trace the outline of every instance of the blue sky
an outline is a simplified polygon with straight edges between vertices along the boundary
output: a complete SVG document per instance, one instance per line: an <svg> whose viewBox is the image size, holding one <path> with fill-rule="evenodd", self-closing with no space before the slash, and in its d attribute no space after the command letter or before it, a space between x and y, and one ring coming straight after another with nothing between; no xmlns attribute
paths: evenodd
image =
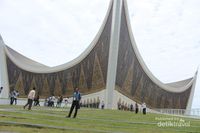
<svg viewBox="0 0 200 133"><path fill-rule="evenodd" d="M54 66L62 64L71 60L78 56L91 43L98 31L103 21L109 4L109 0L27 0L0 0L0 32L6 44L22 54L32 59L49 66ZM163 82L169 82L184 79L193 76L200 62L200 7L199 9L200 1L198 0L128 0L129 13L133 32L139 50L145 62L154 75ZM194 108L200 108L200 80L198 80L193 105Z"/></svg>

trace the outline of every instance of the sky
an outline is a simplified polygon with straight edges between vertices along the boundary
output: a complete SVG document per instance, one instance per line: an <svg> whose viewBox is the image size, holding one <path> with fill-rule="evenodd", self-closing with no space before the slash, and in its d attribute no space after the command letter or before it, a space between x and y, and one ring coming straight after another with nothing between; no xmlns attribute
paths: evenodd
<svg viewBox="0 0 200 133"><path fill-rule="evenodd" d="M72 60L78 56L87 48L94 38L98 31L108 10L109 0L17 0L0 0L0 33L6 44L20 53L36 61L49 66L56 66ZM200 1L198 0L127 0L132 29L137 46L147 66L154 75L164 83L176 81L192 77L198 68L200 61L200 7L199 9ZM198 77L194 97L193 108L200 108L200 80Z"/></svg>

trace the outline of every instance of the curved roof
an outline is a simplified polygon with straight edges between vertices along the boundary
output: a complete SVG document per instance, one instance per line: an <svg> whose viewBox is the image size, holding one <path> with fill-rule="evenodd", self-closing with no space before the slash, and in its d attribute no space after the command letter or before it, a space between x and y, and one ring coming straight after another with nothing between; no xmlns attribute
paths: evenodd
<svg viewBox="0 0 200 133"><path fill-rule="evenodd" d="M9 57L9 58L13 59L11 60L16 62L15 63L19 64L23 64L27 66L31 65L32 67L37 68L44 68L48 69L49 67L35 61L30 59L31 58L28 58L17 52L8 46L5 46L6 52L6 53Z"/></svg>
<svg viewBox="0 0 200 133"><path fill-rule="evenodd" d="M37 62L30 59L22 55L11 48L5 45L5 48L4 46L7 55L17 66L27 71L33 72L36 73L51 73L61 71L69 68L77 64L85 58L90 52L94 47L100 36L107 21L108 16L111 9L112 3L113 1L111 0L106 16L100 29L98 33L94 39L88 47L83 53L73 60L65 64L54 67L49 67ZM138 59L138 60L142 67L145 72L153 82L163 89L167 91L173 92L177 93L182 92L188 89L192 85L195 78L191 78L184 80L172 83L165 84L160 81L153 75L144 62L139 52L134 39L131 28L128 12L128 8L126 2L124 2L125 4L125 12L128 26L129 32L131 39L132 45L135 53ZM1 41L2 39L2 37L0 37Z"/></svg>
<svg viewBox="0 0 200 133"><path fill-rule="evenodd" d="M190 79L187 79L175 82L165 84L169 86L178 88L179 87L183 87L190 83L193 78L188 78Z"/></svg>
<svg viewBox="0 0 200 133"><path fill-rule="evenodd" d="M128 6L126 0L125 0L124 4L125 8L126 22L127 20L128 30L130 35L132 46L136 55L137 58L144 71L154 83L158 85L159 87L167 91L177 93L182 92L188 89L193 83L195 79L194 77L193 79L193 77L182 81L176 82L176 86L174 85L175 83L171 83L165 84L163 83L154 76L150 70L149 70L141 56L137 47L131 28L130 19L129 21ZM184 83L187 83L183 85L183 82L186 81L188 81Z"/></svg>
<svg viewBox="0 0 200 133"><path fill-rule="evenodd" d="M109 14L110 11L112 6L112 0L111 0L105 17L103 21L103 23L100 28L100 29L94 39L91 43L85 50L85 51L76 58L73 60L64 64L57 66L53 67L49 67L37 62L30 59L22 55L16 51L5 45L5 49L6 53L11 60L19 67L27 71L33 72L36 73L52 73L57 72L70 68L79 63L87 56L94 47L98 40L106 24Z"/></svg>

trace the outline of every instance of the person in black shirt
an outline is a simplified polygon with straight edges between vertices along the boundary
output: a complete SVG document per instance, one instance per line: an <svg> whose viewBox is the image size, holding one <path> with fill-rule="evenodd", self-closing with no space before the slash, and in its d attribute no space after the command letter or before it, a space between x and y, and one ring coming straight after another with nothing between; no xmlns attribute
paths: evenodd
<svg viewBox="0 0 200 133"><path fill-rule="evenodd" d="M0 95L3 89L3 87L0 87Z"/></svg>
<svg viewBox="0 0 200 133"><path fill-rule="evenodd" d="M73 118L76 118L77 113L79 108L80 108L80 105L81 95L78 88L76 88L73 94L73 101L71 106L70 111L67 117L70 118L71 116L71 114L75 106L75 112Z"/></svg>
<svg viewBox="0 0 200 133"><path fill-rule="evenodd" d="M14 91L11 91L10 94L10 105L13 105L14 99Z"/></svg>
<svg viewBox="0 0 200 133"><path fill-rule="evenodd" d="M137 101L135 104L135 113L137 114L139 109L138 106Z"/></svg>
<svg viewBox="0 0 200 133"><path fill-rule="evenodd" d="M40 106L39 98L39 94L37 94L37 95L34 99L34 106L38 106L36 105Z"/></svg>

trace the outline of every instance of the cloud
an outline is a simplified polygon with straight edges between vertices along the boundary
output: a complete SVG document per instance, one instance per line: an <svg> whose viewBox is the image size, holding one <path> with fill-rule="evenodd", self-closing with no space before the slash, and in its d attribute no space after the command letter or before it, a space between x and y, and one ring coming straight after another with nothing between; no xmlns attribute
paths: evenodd
<svg viewBox="0 0 200 133"><path fill-rule="evenodd" d="M109 1L107 0L53 0L21 0L17 1L13 0L0 0L0 33L7 45L28 57L49 66L54 66L62 64L75 58L83 52L92 41L97 33L103 21L108 7ZM167 82L184 79L193 76L197 67L200 63L199 56L200 58L200 29L199 31L200 23L200 8L199 10L200 1L198 0L145 0L128 0L129 11L132 28L137 45L144 60L148 67L157 78L164 82Z"/></svg>
<svg viewBox="0 0 200 133"><path fill-rule="evenodd" d="M28 1L24 0L19 1L7 0L3 0L1 5L0 12L0 17L2 18L0 24L1 33L7 45L11 46L13 48L23 54L33 59L43 63L50 66L55 66L66 62L73 59L82 53L90 43L93 39L97 33L102 23L106 13L109 1L104 0L104 1L95 0L91 2L92 1L87 0L81 1L70 1L60 0L56 1L44 0L45 1L37 0L32 0ZM48 57L52 59L59 58L60 60L47 60L42 57Z"/></svg>

